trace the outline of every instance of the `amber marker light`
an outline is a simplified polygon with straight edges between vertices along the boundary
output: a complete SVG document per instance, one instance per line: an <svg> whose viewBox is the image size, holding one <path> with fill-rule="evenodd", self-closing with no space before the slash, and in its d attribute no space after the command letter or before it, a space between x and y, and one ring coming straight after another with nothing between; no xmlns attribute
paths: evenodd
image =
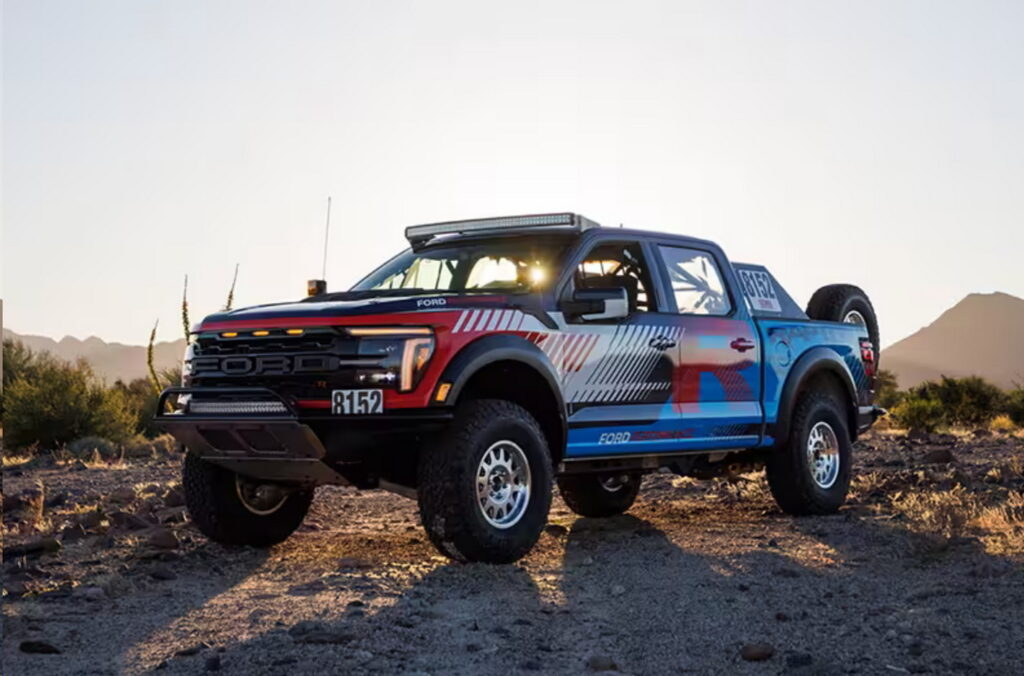
<svg viewBox="0 0 1024 676"><path fill-rule="evenodd" d="M220 334L222 338L234 338L238 336L238 332L224 332Z"/></svg>
<svg viewBox="0 0 1024 676"><path fill-rule="evenodd" d="M435 397L435 401L440 402L444 402L448 395L451 388L451 383L442 383L438 388Z"/></svg>
<svg viewBox="0 0 1024 676"><path fill-rule="evenodd" d="M267 330L256 330L258 331L253 331L252 335L256 337L264 337L269 335L269 331Z"/></svg>
<svg viewBox="0 0 1024 676"><path fill-rule="evenodd" d="M287 335L301 335L305 332L304 331L303 329L287 329L286 332Z"/></svg>

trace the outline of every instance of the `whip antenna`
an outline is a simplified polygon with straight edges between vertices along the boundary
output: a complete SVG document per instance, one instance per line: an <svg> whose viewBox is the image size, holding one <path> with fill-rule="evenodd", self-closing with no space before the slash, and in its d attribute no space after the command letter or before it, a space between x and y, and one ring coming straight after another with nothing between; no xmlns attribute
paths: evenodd
<svg viewBox="0 0 1024 676"><path fill-rule="evenodd" d="M325 230L322 275L321 279L326 279L326 268L328 248L330 221L331 207L331 197L328 195L327 202L327 206Z"/></svg>
<svg viewBox="0 0 1024 676"><path fill-rule="evenodd" d="M325 228L324 245L322 269L322 277L318 279L307 280L307 296L312 297L326 293L327 288L325 279L326 277L326 269L328 250L331 204L331 196L327 197L327 208Z"/></svg>

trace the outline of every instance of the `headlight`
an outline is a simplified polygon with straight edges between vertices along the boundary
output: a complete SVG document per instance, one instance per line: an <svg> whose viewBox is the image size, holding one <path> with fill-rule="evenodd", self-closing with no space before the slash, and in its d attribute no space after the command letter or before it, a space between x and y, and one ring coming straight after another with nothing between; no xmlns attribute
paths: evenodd
<svg viewBox="0 0 1024 676"><path fill-rule="evenodd" d="M347 330L350 335L362 338L359 350L361 355L380 354L389 365L384 371L364 374L364 379L369 382L383 384L397 381L399 391L406 392L413 390L418 384L429 363L435 348L435 338L431 329L426 327L351 327Z"/></svg>

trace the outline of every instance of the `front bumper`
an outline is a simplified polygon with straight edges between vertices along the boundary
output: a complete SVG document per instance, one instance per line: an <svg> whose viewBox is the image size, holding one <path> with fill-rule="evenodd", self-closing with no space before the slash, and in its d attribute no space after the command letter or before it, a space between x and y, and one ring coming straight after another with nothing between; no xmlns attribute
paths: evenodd
<svg viewBox="0 0 1024 676"><path fill-rule="evenodd" d="M293 405L270 389L249 387L227 388L195 388L173 387L163 391L159 398L154 423L200 457L250 478L304 484L348 484L347 480L325 462L326 450L316 433L307 425L301 422ZM203 401L202 413L183 411L167 412L167 402L171 396L189 396L191 402Z"/></svg>

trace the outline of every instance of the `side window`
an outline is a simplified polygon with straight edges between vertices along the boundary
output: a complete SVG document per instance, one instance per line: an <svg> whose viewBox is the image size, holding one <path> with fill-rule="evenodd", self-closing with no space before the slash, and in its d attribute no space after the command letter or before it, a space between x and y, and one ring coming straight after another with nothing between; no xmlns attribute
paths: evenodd
<svg viewBox="0 0 1024 676"><path fill-rule="evenodd" d="M610 243L600 244L590 251L575 271L574 280L576 288L585 289L622 287L626 289L631 312L649 312L655 310L655 304L649 272L640 245L635 243Z"/></svg>
<svg viewBox="0 0 1024 676"><path fill-rule="evenodd" d="M679 313L718 316L728 314L732 308L718 267L710 254L699 250L670 246L658 246L666 268Z"/></svg>

